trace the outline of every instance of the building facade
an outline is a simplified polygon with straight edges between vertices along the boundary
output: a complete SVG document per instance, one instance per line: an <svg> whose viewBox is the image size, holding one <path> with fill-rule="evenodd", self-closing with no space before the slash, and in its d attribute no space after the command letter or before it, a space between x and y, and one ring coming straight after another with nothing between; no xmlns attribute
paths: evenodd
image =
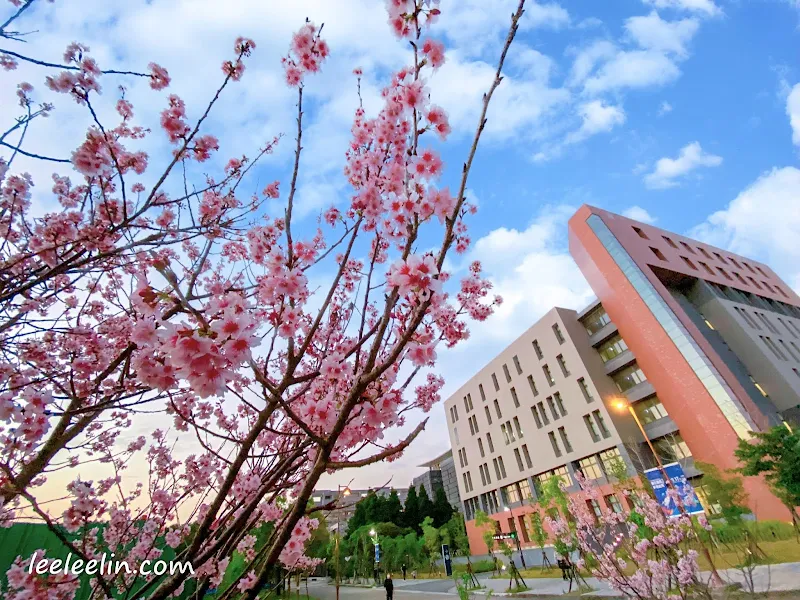
<svg viewBox="0 0 800 600"><path fill-rule="evenodd" d="M438 486L443 488L448 501L457 510L461 510L461 500L458 487L457 475L451 449L441 455L419 466L429 469L426 472L414 478L411 484L419 490L420 485L425 488L429 498L434 499Z"/></svg>
<svg viewBox="0 0 800 600"><path fill-rule="evenodd" d="M702 495L702 474L694 461L710 462L724 469L736 466L733 452L739 439L770 426L797 419L800 399L800 298L765 265L605 211L583 206L569 222L570 251L600 300L579 312L558 308L552 309L444 402L460 492L473 554L487 552L473 520L478 509L492 516L502 532L517 530L523 546L531 546L524 520L541 485L554 474L563 478L571 490L578 490L574 475L579 472L599 486L605 499L593 511L620 510L625 499L614 494L609 482L612 470L621 460L631 475L656 465L656 460L629 411L615 408L622 401L632 407L663 463L680 462ZM753 512L760 518L789 519L789 513L758 477L745 479Z"/></svg>

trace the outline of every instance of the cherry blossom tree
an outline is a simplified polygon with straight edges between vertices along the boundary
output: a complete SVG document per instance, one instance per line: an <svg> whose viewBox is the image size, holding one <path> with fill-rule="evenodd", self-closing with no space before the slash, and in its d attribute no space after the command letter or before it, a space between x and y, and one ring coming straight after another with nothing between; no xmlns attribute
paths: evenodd
<svg viewBox="0 0 800 600"><path fill-rule="evenodd" d="M475 263L460 282L450 281L444 259L470 248L467 220L477 209L466 200L467 182L492 99L525 6L522 0L513 15L494 78L485 93L478 123L454 193L438 184L444 165L430 138L445 140L450 132L446 111L434 103L426 83L446 59L444 44L429 37L428 26L441 16L437 0L387 0L389 26L410 47L410 64L393 74L382 91L383 106L375 116L356 106L344 174L352 189L347 206L328 208L309 232L293 216L303 149L305 90L331 53L319 27L307 21L292 38L282 62L286 82L297 94L293 168L285 181L275 181L248 198L242 190L253 168L274 150L282 132L251 154L218 160L219 143L206 124L221 95L242 78L256 42L239 37L221 68L219 87L206 104L193 108L177 95L161 92L171 84L169 72L155 63L139 73L102 68L84 44L71 43L60 62L36 58L34 43L23 52L5 48L23 36L12 29L36 0L10 0L16 11L0 28L0 66L10 71L27 62L43 70L45 86L84 107L93 123L68 159L25 145L26 132L58 114L51 104L37 103L35 88L26 81L18 85L19 113L0 138L0 355L1 520L7 527L25 514L44 520L68 550L85 561L110 553L134 566L161 557L167 545L196 571L148 578L123 573L96 573L91 580L94 597L161 598L218 590L217 598L254 598L277 565L289 572L314 567L303 551L318 522L310 516L309 497L322 474L397 458L426 425L424 418L398 443L385 442L387 431L414 423L438 401L444 380L432 371L438 351L468 338L468 320L485 320L500 301ZM129 78L142 78L164 96L159 128L140 125L123 87L115 100L117 121L105 124L98 116L102 87ZM51 588L59 599L74 597L76 581L22 571L22 556L8 572L7 598L27 598ZM35 201L32 176L13 170L18 156L64 165L53 177L51 198L60 207L48 213ZM70 480L64 513L51 515L41 491L54 472ZM165 139L173 150L166 164L157 164L139 147L147 135ZM147 479L130 489L121 476L137 461L147 464ZM160 425L124 444L146 415L161 414ZM180 459L174 449L180 435L192 437L197 452ZM245 569L233 580L225 577L232 556L244 557ZM202 181L190 181L195 162L208 169ZM361 69L354 69L355 83L360 91Z"/></svg>

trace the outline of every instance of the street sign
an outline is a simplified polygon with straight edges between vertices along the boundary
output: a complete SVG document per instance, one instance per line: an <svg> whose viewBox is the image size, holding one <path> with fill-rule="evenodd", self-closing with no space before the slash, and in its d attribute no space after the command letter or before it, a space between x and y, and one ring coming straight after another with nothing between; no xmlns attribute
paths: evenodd
<svg viewBox="0 0 800 600"><path fill-rule="evenodd" d="M686 513L691 514L703 513L704 511L696 494L688 495L689 483L680 464L676 462L664 465L664 470L682 499ZM670 517L678 517L681 513L680 507L676 503L668 494L668 485L665 481L662 472L658 467L644 471L651 485L660 504L668 511Z"/></svg>
<svg viewBox="0 0 800 600"><path fill-rule="evenodd" d="M445 567L446 573L448 577L452 576L452 566L450 553L448 544L444 544L441 546L441 550Z"/></svg>
<svg viewBox="0 0 800 600"><path fill-rule="evenodd" d="M515 531L511 531L513 532L500 534L493 535L493 539L497 540L514 539L514 541L517 537L517 535Z"/></svg>

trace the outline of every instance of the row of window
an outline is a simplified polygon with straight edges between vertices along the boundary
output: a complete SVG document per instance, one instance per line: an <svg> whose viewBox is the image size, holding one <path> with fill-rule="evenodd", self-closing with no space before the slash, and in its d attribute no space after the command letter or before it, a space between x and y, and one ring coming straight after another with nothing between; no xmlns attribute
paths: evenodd
<svg viewBox="0 0 800 600"><path fill-rule="evenodd" d="M779 346L768 336L761 335L760 338L769 349L775 357L783 361L789 361L789 356L796 363L800 362L800 348L792 341L790 341L788 346L783 339L778 339Z"/></svg>
<svg viewBox="0 0 800 600"><path fill-rule="evenodd" d="M800 307L792 305L756 294L711 282L708 282L713 292L722 299L748 305L754 308L767 310L773 312L800 319Z"/></svg>
<svg viewBox="0 0 800 600"><path fill-rule="evenodd" d="M669 236L661 235L665 242L672 248L678 250L682 248L690 254L697 256L697 252L710 261L717 260L722 264L740 269L744 268L753 275L759 274L767 280L771 277L759 266L755 264L755 268L745 261L738 262L735 258L729 256L725 258L719 252L713 251L713 257L705 248L698 246L697 251L685 241L679 241L681 248ZM766 281L762 281L763 286L772 293L776 291L785 297L789 297L784 291L777 286L771 286ZM632 227L638 236L646 240L650 239L643 230L637 227ZM667 261L666 257L655 247L650 248L661 260ZM710 275L717 275L706 263L698 261ZM687 256L681 256L684 262L691 268L696 270L695 266ZM723 268L716 267L727 279L732 279ZM758 289L762 289L753 277L746 276ZM743 284L747 285L738 273L733 273Z"/></svg>

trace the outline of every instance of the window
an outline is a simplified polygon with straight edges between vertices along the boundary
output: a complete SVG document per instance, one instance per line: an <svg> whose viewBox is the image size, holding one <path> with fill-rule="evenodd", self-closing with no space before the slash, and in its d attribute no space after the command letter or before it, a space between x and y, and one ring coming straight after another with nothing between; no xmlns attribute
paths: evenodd
<svg viewBox="0 0 800 600"><path fill-rule="evenodd" d="M544 406L542 402L537 403L539 414L544 424L547 425L549 424L549 420L545 411L545 410Z"/></svg>
<svg viewBox="0 0 800 600"><path fill-rule="evenodd" d="M540 417L538 413L538 408L536 404L531 407L531 411L535 421L537 428L541 428L542 427L542 423Z"/></svg>
<svg viewBox="0 0 800 600"><path fill-rule="evenodd" d="M596 427L590 415L583 415L583 419L589 433L593 441L596 442L600 441L600 436L597 431Z"/></svg>
<svg viewBox="0 0 800 600"><path fill-rule="evenodd" d="M755 273L755 272L751 266L747 263L743 263L746 269L748 269L751 273Z"/></svg>
<svg viewBox="0 0 800 600"><path fill-rule="evenodd" d="M479 430L478 427L478 423L476 415L472 414L471 418L473 425L475 434L476 432L477 434Z"/></svg>
<svg viewBox="0 0 800 600"><path fill-rule="evenodd" d="M697 270L697 269L693 262L688 258L684 256L681 256L681 258L687 266L693 270Z"/></svg>
<svg viewBox="0 0 800 600"><path fill-rule="evenodd" d="M800 377L800 371L796 368L792 368L793 372L799 377Z"/></svg>
<svg viewBox="0 0 800 600"><path fill-rule="evenodd" d="M484 407L487 420L489 425L493 424L492 423L492 419L490 411L488 407L489 406L486 406Z"/></svg>
<svg viewBox="0 0 800 600"><path fill-rule="evenodd" d="M565 340L565 339L560 328L558 324L557 323L552 325L552 328L555 336L559 344L563 344Z"/></svg>
<svg viewBox="0 0 800 600"><path fill-rule="evenodd" d="M502 418L502 416L498 400L495 398L493 402L497 418Z"/></svg>
<svg viewBox="0 0 800 600"><path fill-rule="evenodd" d="M511 387L510 391L514 405L514 406L518 408L520 407L520 403L515 388Z"/></svg>
<svg viewBox="0 0 800 600"><path fill-rule="evenodd" d="M797 338L797 336L795 333L787 324L781 317L778 317L778 320L783 326L790 334L792 337Z"/></svg>
<svg viewBox="0 0 800 600"><path fill-rule="evenodd" d="M707 273L711 275L715 275L714 271L709 267L709 265L704 262L700 261L698 261L699 263L704 269Z"/></svg>
<svg viewBox="0 0 800 600"><path fill-rule="evenodd" d="M765 281L762 281L762 285L771 293L774 293L774 291L770 285Z"/></svg>
<svg viewBox="0 0 800 600"><path fill-rule="evenodd" d="M717 267L717 269L726 279L731 280L732 280L731 276L727 273L727 271L720 267Z"/></svg>
<svg viewBox="0 0 800 600"><path fill-rule="evenodd" d="M520 472L524 471L524 467L521 454L519 449L515 448L514 453Z"/></svg>
<svg viewBox="0 0 800 600"><path fill-rule="evenodd" d="M598 461L598 458L595 454L578 461L576 470L580 471L586 479L599 479L603 477L603 474Z"/></svg>
<svg viewBox="0 0 800 600"><path fill-rule="evenodd" d="M481 438L478 438L478 445L480 454L482 458L485 457L485 453L483 443Z"/></svg>
<svg viewBox="0 0 800 600"><path fill-rule="evenodd" d="M463 466L468 466L468 458L467 454L466 449L462 448L461 451L463 454Z"/></svg>
<svg viewBox="0 0 800 600"><path fill-rule="evenodd" d="M711 260L713 260L712 256L703 248L701 246L699 249L702 254L707 258Z"/></svg>
<svg viewBox="0 0 800 600"><path fill-rule="evenodd" d="M586 315L582 320L585 328L590 336L596 333L611 322L605 310L602 306L599 306Z"/></svg>
<svg viewBox="0 0 800 600"><path fill-rule="evenodd" d="M502 475L502 479L503 478L507 477L506 471L504 465L504 461L502 456L499 456L498 459L497 458L500 467L500 471Z"/></svg>
<svg viewBox="0 0 800 600"><path fill-rule="evenodd" d="M645 375L637 365L632 365L613 375L613 379L621 392L624 392L643 382L648 381Z"/></svg>
<svg viewBox="0 0 800 600"><path fill-rule="evenodd" d="M678 247L674 242L672 239L667 236L662 236L669 246L675 249L679 248Z"/></svg>
<svg viewBox="0 0 800 600"><path fill-rule="evenodd" d="M467 493L471 491L468 485L467 478L467 474L465 471L462 475L465 492L467 492Z"/></svg>
<svg viewBox="0 0 800 600"><path fill-rule="evenodd" d="M615 494L608 494L604 498L606 505L610 508L612 512L617 513L622 513L623 511L622 507L619 500Z"/></svg>
<svg viewBox="0 0 800 600"><path fill-rule="evenodd" d="M532 345L536 354L538 359L542 359L543 358L543 354L537 340L532 340Z"/></svg>
<svg viewBox="0 0 800 600"><path fill-rule="evenodd" d="M784 350L791 356L794 362L798 362L798 357L786 343L781 339L779 339L779 342Z"/></svg>
<svg viewBox="0 0 800 600"><path fill-rule="evenodd" d="M765 314L754 311L755 313L764 324L771 332L779 335L779 332L771 322Z"/></svg>
<svg viewBox="0 0 800 600"><path fill-rule="evenodd" d="M612 337L601 345L598 349L600 356L604 363L619 355L629 349L623 338L617 334Z"/></svg>
<svg viewBox="0 0 800 600"><path fill-rule="evenodd" d="M468 401L467 396L464 396L463 399L465 409L468 413L470 410L470 405Z"/></svg>
<svg viewBox="0 0 800 600"><path fill-rule="evenodd" d="M535 382L532 376L530 375L529 374L527 378L529 385L534 397L538 395L538 390L536 386Z"/></svg>
<svg viewBox="0 0 800 600"><path fill-rule="evenodd" d="M487 398L486 397L484 389L482 384L479 384L479 392L481 396L482 401L484 401L485 402Z"/></svg>
<svg viewBox="0 0 800 600"><path fill-rule="evenodd" d="M507 382L511 382L511 377L507 364L503 364L502 369L503 367L504 374Z"/></svg>
<svg viewBox="0 0 800 600"><path fill-rule="evenodd" d="M681 246L683 246L685 250L691 254L695 254L695 252L693 248L685 242L681 241L680 242Z"/></svg>
<svg viewBox="0 0 800 600"><path fill-rule="evenodd" d="M743 286L747 286L747 282L744 279L740 274L739 272L733 272L733 274L737 281L743 285Z"/></svg>
<svg viewBox="0 0 800 600"><path fill-rule="evenodd" d="M469 427L470 429L471 435L475 435L474 425L471 416L468 420Z"/></svg>
<svg viewBox="0 0 800 600"><path fill-rule="evenodd" d="M516 438L515 437L514 432L512 428L511 421L507 421L505 424L506 430L508 432L508 436L511 442L514 442Z"/></svg>
<svg viewBox="0 0 800 600"><path fill-rule="evenodd" d="M764 271L760 266L756 265L755 267L758 272L763 276L766 278L767 277L768 277L766 273Z"/></svg>
<svg viewBox="0 0 800 600"><path fill-rule="evenodd" d="M554 420L558 420L560 416L558 412L554 403L553 398L552 396L546 398L546 400L549 407Z"/></svg>
<svg viewBox="0 0 800 600"><path fill-rule="evenodd" d="M649 239L648 237L640 228L633 226L633 229L641 239Z"/></svg>
<svg viewBox="0 0 800 600"><path fill-rule="evenodd" d="M564 427L559 427L558 429L559 435L564 446L566 452L569 453L573 451L573 449L570 443L566 432Z"/></svg>
<svg viewBox="0 0 800 600"><path fill-rule="evenodd" d="M762 329L757 323L747 312L747 311L739 307L734 307L735 310L745 322L753 328L760 330Z"/></svg>
<svg viewBox="0 0 800 600"><path fill-rule="evenodd" d="M548 434L550 441L552 447L557 458L558 457L563 456L560 449L556 438L554 432L549 432Z"/></svg>
<svg viewBox="0 0 800 600"><path fill-rule="evenodd" d="M654 255L662 261L667 261L667 259L659 249L654 247L650 248Z"/></svg>
<svg viewBox="0 0 800 600"><path fill-rule="evenodd" d="M573 484L572 479L566 466L563 466L541 474L535 477L535 482L539 490L548 481L552 478L557 478L566 485L569 486Z"/></svg>
<svg viewBox="0 0 800 600"><path fill-rule="evenodd" d="M761 290L762 289L760 285L753 277L749 276L748 275L748 279L757 289Z"/></svg>
<svg viewBox="0 0 800 600"><path fill-rule="evenodd" d="M616 471L615 466L620 463L625 464L618 448L614 447L600 453L599 455L600 461L604 470L607 475L613 474Z"/></svg>
<svg viewBox="0 0 800 600"><path fill-rule="evenodd" d="M493 444L492 438L490 433L486 433L487 442L490 453L494 453L495 450Z"/></svg>
<svg viewBox="0 0 800 600"><path fill-rule="evenodd" d="M634 406L634 410L637 416L643 424L649 424L669 415L657 396L653 396L651 397L636 403Z"/></svg>
<svg viewBox="0 0 800 600"><path fill-rule="evenodd" d="M564 376L567 377L571 374L567 366L563 357L563 355L558 355L557 357L557 361L561 369Z"/></svg>
<svg viewBox="0 0 800 600"><path fill-rule="evenodd" d="M510 444L511 440L508 429L507 428L505 423L501 424L501 432L503 436L506 445Z"/></svg>
<svg viewBox="0 0 800 600"><path fill-rule="evenodd" d="M555 385L555 381L553 378L548 365L544 364L542 368L545 376L546 381L548 382L550 386L551 386Z"/></svg>
<svg viewBox="0 0 800 600"><path fill-rule="evenodd" d="M503 494L504 494L508 504L514 504L519 503L521 499L519 491L517 484L511 484L504 487L503 490ZM511 524L512 520L510 518L509 523Z"/></svg>
<svg viewBox="0 0 800 600"><path fill-rule="evenodd" d="M740 264L733 258L731 257L727 257L730 262L737 268L741 268Z"/></svg>
<svg viewBox="0 0 800 600"><path fill-rule="evenodd" d="M662 459L662 460L675 461L683 459L691 458L692 454L688 446L679 433L674 433L654 441L653 444Z"/></svg>
<svg viewBox="0 0 800 600"><path fill-rule="evenodd" d="M564 405L560 392L556 392L553 396L555 402L562 416L566 416L567 412Z"/></svg>
<svg viewBox="0 0 800 600"><path fill-rule="evenodd" d="M777 358L786 361L787 359L780 350L769 337L759 336L761 339Z"/></svg>
<svg viewBox="0 0 800 600"><path fill-rule="evenodd" d="M717 252L713 252L714 256L721 262L724 264L727 264L727 261Z"/></svg>
<svg viewBox="0 0 800 600"><path fill-rule="evenodd" d="M452 424L453 422L454 424L457 420L456 413L455 415L454 407L451 406L449 409L450 416Z"/></svg>
<svg viewBox="0 0 800 600"><path fill-rule="evenodd" d="M587 403L593 402L593 397L586 383L584 378L579 378L577 381L583 395Z"/></svg>
<svg viewBox="0 0 800 600"><path fill-rule="evenodd" d="M514 418L513 416L513 421L514 425L518 438L522 438L523 436L523 430L522 430L520 422L517 416L515 416Z"/></svg>
<svg viewBox="0 0 800 600"><path fill-rule="evenodd" d="M458 430L457 428L453 428L453 432L455 440L457 445L460 445Z"/></svg>
<svg viewBox="0 0 800 600"><path fill-rule="evenodd" d="M595 499L587 499L586 504L588 508L594 516L596 520L602 518L602 510L597 500Z"/></svg>
<svg viewBox="0 0 800 600"><path fill-rule="evenodd" d="M492 373L491 377L492 379L495 391L499 391L500 387L495 373Z"/></svg>
<svg viewBox="0 0 800 600"><path fill-rule="evenodd" d="M593 414L595 421L597 424L603 437L606 438L610 437L610 433L599 410L595 410L592 414Z"/></svg>
<svg viewBox="0 0 800 600"><path fill-rule="evenodd" d="M502 478L501 473L499 467L498 459L494 457L493 461L493 465L495 470L496 477L498 480Z"/></svg>
<svg viewBox="0 0 800 600"><path fill-rule="evenodd" d="M514 355L512 359L513 362L516 370L517 374L521 375L522 373L522 369L519 361L518 356Z"/></svg>
<svg viewBox="0 0 800 600"><path fill-rule="evenodd" d="M525 459L525 462L528 468L532 468L532 462L530 454L527 445L523 444L521 447L523 455Z"/></svg>

